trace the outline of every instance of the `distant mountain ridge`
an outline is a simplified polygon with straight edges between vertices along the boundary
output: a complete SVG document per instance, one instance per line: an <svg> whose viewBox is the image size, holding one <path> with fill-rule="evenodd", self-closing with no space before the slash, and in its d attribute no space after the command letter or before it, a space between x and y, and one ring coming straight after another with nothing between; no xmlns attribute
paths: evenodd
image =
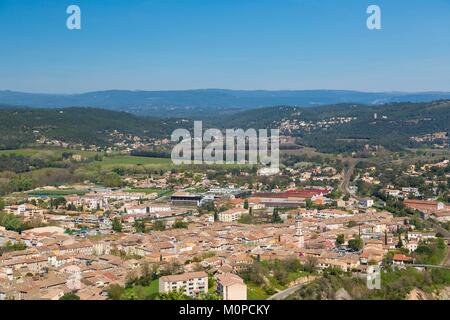
<svg viewBox="0 0 450 320"><path fill-rule="evenodd" d="M0 107L22 106L40 108L87 107L102 108L117 111L124 111L140 115L149 115L159 117L200 117L205 118L239 112L243 110L282 105L309 107L343 103L354 103L372 105L376 105L399 102L428 102L437 100L450 99L450 92L422 92L414 93L392 92L365 92L346 90L302 90L292 91L286 90L280 91L208 89L198 89L200 90L158 91L138 91L116 90L90 92L78 94L49 94L29 93L10 91L0 91Z"/></svg>

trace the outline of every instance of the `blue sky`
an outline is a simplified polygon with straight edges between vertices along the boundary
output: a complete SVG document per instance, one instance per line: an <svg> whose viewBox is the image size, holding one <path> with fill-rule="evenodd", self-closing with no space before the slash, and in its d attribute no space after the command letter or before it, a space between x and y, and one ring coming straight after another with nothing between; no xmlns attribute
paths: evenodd
<svg viewBox="0 0 450 320"><path fill-rule="evenodd" d="M450 91L450 0L189 0L0 0L0 89L35 92L70 93L109 89L159 90L205 88L255 89L350 89L368 91ZM378 4L382 10L382 30L371 31L366 28L366 10L369 4ZM78 4L82 12L82 30L69 31L66 27L66 8L71 4Z"/></svg>

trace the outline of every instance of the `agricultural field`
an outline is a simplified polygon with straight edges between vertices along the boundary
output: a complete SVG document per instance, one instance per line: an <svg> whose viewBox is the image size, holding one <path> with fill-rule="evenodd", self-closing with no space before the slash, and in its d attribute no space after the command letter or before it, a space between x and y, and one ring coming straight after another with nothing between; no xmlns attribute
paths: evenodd
<svg viewBox="0 0 450 320"><path fill-rule="evenodd" d="M85 190L68 189L60 190L46 190L42 189L44 190L37 190L30 192L26 193L30 196L44 195L52 197L66 196L71 195L83 195L87 193L87 191Z"/></svg>
<svg viewBox="0 0 450 320"><path fill-rule="evenodd" d="M22 156L31 156L43 154L42 155L61 157L62 153L71 153L75 155L80 155L83 157L91 157L95 156L98 152L90 151L79 150L60 148L47 148L43 149L37 148L29 148L25 149L3 150L0 150L0 155L13 155L11 154Z"/></svg>
<svg viewBox="0 0 450 320"><path fill-rule="evenodd" d="M11 154L22 156L32 156L41 153L46 153L51 154L52 152L48 150L32 149L17 149L15 150L0 150L0 155L13 155Z"/></svg>
<svg viewBox="0 0 450 320"><path fill-rule="evenodd" d="M148 168L148 167L155 168L164 168L171 167L172 165L171 159L165 158L155 158L143 157L120 155L122 156L118 156L106 157L101 161L96 163L100 164L104 169L112 168L123 167L127 168L135 166L142 166Z"/></svg>

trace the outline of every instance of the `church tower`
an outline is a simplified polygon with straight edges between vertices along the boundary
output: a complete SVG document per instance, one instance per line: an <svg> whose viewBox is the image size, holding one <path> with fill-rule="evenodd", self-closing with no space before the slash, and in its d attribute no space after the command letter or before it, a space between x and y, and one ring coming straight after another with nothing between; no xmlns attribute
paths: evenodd
<svg viewBox="0 0 450 320"><path fill-rule="evenodd" d="M296 217L296 228L295 237L297 244L298 248L304 248L304 238L302 228L302 217L299 213Z"/></svg>

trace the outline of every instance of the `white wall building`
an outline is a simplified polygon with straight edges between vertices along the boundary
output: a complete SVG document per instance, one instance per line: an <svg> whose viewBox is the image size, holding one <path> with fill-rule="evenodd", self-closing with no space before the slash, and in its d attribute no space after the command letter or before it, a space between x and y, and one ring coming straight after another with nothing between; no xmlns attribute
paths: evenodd
<svg viewBox="0 0 450 320"><path fill-rule="evenodd" d="M183 290L185 295L190 296L197 296L202 293L208 293L208 277L207 273L203 272L191 272L178 275L163 276L159 280L159 293L168 293L172 291L176 291Z"/></svg>

